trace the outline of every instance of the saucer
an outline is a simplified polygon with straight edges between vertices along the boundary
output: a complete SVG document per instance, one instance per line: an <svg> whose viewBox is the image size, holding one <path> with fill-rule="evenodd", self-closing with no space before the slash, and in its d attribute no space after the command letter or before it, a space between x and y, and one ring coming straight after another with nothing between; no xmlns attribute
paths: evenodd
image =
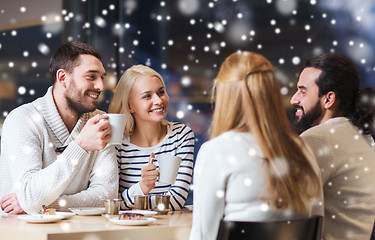
<svg viewBox="0 0 375 240"><path fill-rule="evenodd" d="M69 210L78 215L90 216L90 215L94 216L95 215L100 215L105 212L105 208L88 207L85 207L81 208L69 208Z"/></svg>
<svg viewBox="0 0 375 240"><path fill-rule="evenodd" d="M156 211L158 214L159 215L164 215L169 214L167 213L171 210L168 208L169 209L158 210L157 208L153 208L155 209L152 209L152 211Z"/></svg>

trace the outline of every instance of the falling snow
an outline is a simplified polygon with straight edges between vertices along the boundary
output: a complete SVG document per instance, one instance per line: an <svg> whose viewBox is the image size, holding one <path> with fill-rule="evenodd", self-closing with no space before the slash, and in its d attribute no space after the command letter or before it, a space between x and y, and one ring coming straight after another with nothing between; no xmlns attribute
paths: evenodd
<svg viewBox="0 0 375 240"><path fill-rule="evenodd" d="M216 196L219 198L223 198L224 196L224 191L220 190L219 190L216 192Z"/></svg>
<svg viewBox="0 0 375 240"><path fill-rule="evenodd" d="M294 0L266 0L255 4L253 1L222 1L176 0L174 5L167 1L157 1L149 12L136 0L126 0L124 9L119 9L117 5L105 3L91 21L82 18L80 14L69 9L62 9L34 17L41 23L40 30L33 31L33 39L27 37L24 29L10 26L7 30L1 31L0 40L0 81L8 81L15 76L20 75L20 80L14 88L15 96L13 105L31 101L45 93L39 91L37 86L41 85L40 81L45 81L49 86L48 63L50 55L56 47L56 43L61 41L64 24L77 24L80 33L70 32L64 40L85 40L86 34L95 34L97 43L104 57L103 62L111 78L109 85L114 85L119 76L114 73L118 68L122 71L133 64L143 63L159 71L165 78L168 92L171 96L171 109L168 117L194 126L198 143L204 142L209 125L212 109L210 102L212 82L226 56L233 52L247 50L258 52L269 58L279 72L278 76L281 86L280 91L287 101L295 91L295 84L305 61L308 57L323 52L341 52L351 57L360 69L361 76L366 85L374 87L375 59L373 55L375 38L373 30L375 2L370 0L359 1L353 0L302 1ZM286 161L278 160L277 165L280 172L286 175L289 166ZM30 13L30 7L18 5L16 10L20 17ZM114 17L117 11L124 11L126 21L120 22ZM3 120L12 109L3 103L1 111ZM329 154L329 149L324 147L318 150L318 156ZM256 149L249 149L248 153L251 158L257 154ZM252 186L252 180L248 178L242 182L247 186ZM0 16L7 12L5 6L0 6ZM351 138L357 142L362 139L358 133ZM365 167L362 174L371 173L371 168ZM217 197L223 197L225 192L217 191ZM262 205L261 210L268 211L268 205ZM338 134L332 127L329 134ZM236 162L235 158L228 158L228 162ZM333 149L340 149L339 144L335 144ZM115 55L119 55L120 61L116 62ZM120 42L115 39L124 36ZM108 102L111 96L105 96ZM355 180L346 178L347 182ZM15 15L13 21L18 20ZM104 38L110 39L107 43ZM337 216L331 215L333 219Z"/></svg>
<svg viewBox="0 0 375 240"><path fill-rule="evenodd" d="M64 199L60 199L58 203L60 207L65 207L67 205L67 201Z"/></svg>

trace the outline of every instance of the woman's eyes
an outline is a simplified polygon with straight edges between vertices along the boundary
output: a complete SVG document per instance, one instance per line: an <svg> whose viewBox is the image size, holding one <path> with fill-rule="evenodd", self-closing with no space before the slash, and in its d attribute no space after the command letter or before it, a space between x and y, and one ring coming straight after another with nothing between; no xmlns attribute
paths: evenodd
<svg viewBox="0 0 375 240"><path fill-rule="evenodd" d="M141 97L144 99L151 99L152 98L152 94L146 94ZM158 97L159 96L161 96L165 95L165 90L161 90L157 92Z"/></svg>

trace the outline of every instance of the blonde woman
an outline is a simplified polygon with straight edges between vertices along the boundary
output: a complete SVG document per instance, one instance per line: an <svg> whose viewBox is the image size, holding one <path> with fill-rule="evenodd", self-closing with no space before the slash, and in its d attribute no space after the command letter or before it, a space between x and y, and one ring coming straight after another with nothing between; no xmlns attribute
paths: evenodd
<svg viewBox="0 0 375 240"><path fill-rule="evenodd" d="M192 177L194 152L194 134L189 127L181 123L173 122L169 122L165 119L168 111L169 99L164 81L160 74L147 66L139 65L135 65L126 70L122 76L117 86L111 103L108 112L113 113L121 113L126 115L126 122L122 144L116 147L120 174L120 182L119 186L120 194L124 202L123 208L132 208L134 204L134 196L139 195L151 195L151 207L155 208L155 194L164 194L171 195L170 200L170 208L173 210L179 210L183 207L187 197ZM158 164L157 160L151 160L165 154L177 156L182 158L177 177L173 185L164 184L157 182L158 172Z"/></svg>
<svg viewBox="0 0 375 240"><path fill-rule="evenodd" d="M251 52L236 52L228 57L222 65L215 81L214 88L215 108L211 130L211 140L203 144L199 151L194 172L194 199L193 224L190 239L216 239L220 220L257 221L282 220L314 214L323 215L323 208L318 206L322 198L322 189L319 170L312 153L297 135L291 131L282 103L279 84L275 78L271 63L262 56ZM312 211L315 202L318 207Z"/></svg>

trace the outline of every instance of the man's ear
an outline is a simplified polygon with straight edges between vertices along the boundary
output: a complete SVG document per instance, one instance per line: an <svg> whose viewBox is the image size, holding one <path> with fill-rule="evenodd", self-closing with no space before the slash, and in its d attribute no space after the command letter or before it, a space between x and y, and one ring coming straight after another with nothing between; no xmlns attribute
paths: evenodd
<svg viewBox="0 0 375 240"><path fill-rule="evenodd" d="M64 86L62 87L66 87L66 83L67 73L64 71L66 70L60 69L58 71L57 69L56 76L56 81L61 83Z"/></svg>
<svg viewBox="0 0 375 240"><path fill-rule="evenodd" d="M325 95L323 98L323 103L322 103L324 108L327 109L331 109L334 105L336 101L336 94L332 91L331 91L326 94Z"/></svg>

